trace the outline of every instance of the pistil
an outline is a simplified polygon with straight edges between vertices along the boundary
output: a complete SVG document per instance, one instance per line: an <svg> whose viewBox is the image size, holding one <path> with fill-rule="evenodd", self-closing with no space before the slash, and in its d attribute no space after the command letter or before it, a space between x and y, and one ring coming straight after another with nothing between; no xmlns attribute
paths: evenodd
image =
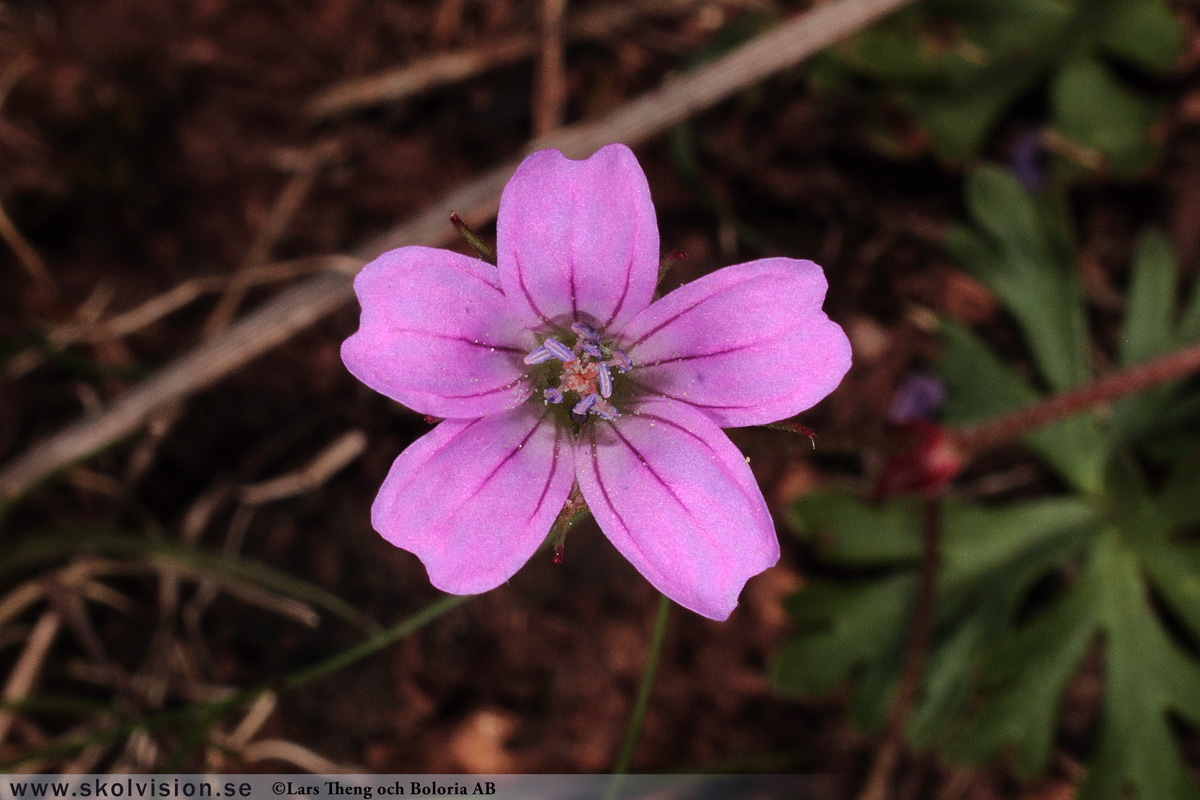
<svg viewBox="0 0 1200 800"><path fill-rule="evenodd" d="M584 422L591 414L608 421L619 417L619 410L609 401L614 391L614 374L624 374L632 369L632 362L623 350L609 347L602 342L600 332L586 323L576 322L570 328L577 338L572 347L568 347L558 337L548 337L525 357L524 362L531 366L557 360L563 363L557 386L547 386L543 391L543 398L546 405L568 402L568 395L573 396L569 414L577 422Z"/></svg>

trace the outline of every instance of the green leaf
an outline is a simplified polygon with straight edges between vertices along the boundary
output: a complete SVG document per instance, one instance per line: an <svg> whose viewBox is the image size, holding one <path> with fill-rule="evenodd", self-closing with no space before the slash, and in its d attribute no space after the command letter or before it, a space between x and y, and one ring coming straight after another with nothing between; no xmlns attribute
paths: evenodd
<svg viewBox="0 0 1200 800"><path fill-rule="evenodd" d="M1156 499L1158 510L1164 524L1170 527L1180 528L1200 523L1200 504L1197 500L1200 496L1200 460L1192 456L1177 460Z"/></svg>
<svg viewBox="0 0 1200 800"><path fill-rule="evenodd" d="M814 493L799 499L789 509L788 518L795 532L813 545L825 560L843 565L864 566L916 562L920 555L921 537L919 500L903 500L877 506L867 506L850 491L833 491Z"/></svg>
<svg viewBox="0 0 1200 800"><path fill-rule="evenodd" d="M1040 370L1052 388L1062 391L1087 381L1091 376L1082 292L1074 271L1074 253L1063 247L1069 236L1059 212L1047 203L1037 203L1009 172L995 167L980 167L968 176L966 191L968 208L979 230L982 243L970 253L951 253L974 257L960 259L961 266L976 275L996 294L1020 325Z"/></svg>
<svg viewBox="0 0 1200 800"><path fill-rule="evenodd" d="M1083 148L1101 154L1116 176L1131 176L1145 169L1155 158L1158 149L1150 139L1149 130L1159 113L1159 106L1118 82L1101 62L1094 59L1080 59L1069 64L1060 72L1052 87L1052 101L1057 127L1063 135Z"/></svg>
<svg viewBox="0 0 1200 800"><path fill-rule="evenodd" d="M1022 555L1044 544L1048 538L1064 535L1091 527L1097 522L1098 512L1092 503L1076 498L1051 498L1002 507L985 507L946 503L943 512L944 540L943 545L942 580L951 586L973 584L992 571L1002 570L1019 560Z"/></svg>
<svg viewBox="0 0 1200 800"><path fill-rule="evenodd" d="M1130 283L1118 349L1118 359L1122 366L1132 366L1168 352L1174 345L1174 314L1177 272L1173 251L1167 237L1158 230L1148 230L1139 237L1132 266ZM1169 386L1159 386L1119 400L1115 403L1111 425L1113 441L1119 443L1132 442L1146 435L1162 421L1165 408L1176 390Z"/></svg>
<svg viewBox="0 0 1200 800"><path fill-rule="evenodd" d="M1193 637L1200 642L1200 546L1182 543L1174 543L1156 548L1145 554L1145 565L1147 572L1172 610L1189 629Z"/></svg>
<svg viewBox="0 0 1200 800"><path fill-rule="evenodd" d="M1185 304L1180 319L1176 335L1176 344L1180 346L1200 341L1200 279L1193 278L1190 297Z"/></svg>
<svg viewBox="0 0 1200 800"><path fill-rule="evenodd" d="M1047 766L1062 694L1094 637L1098 624L1093 610L1096 578L1091 572L1086 572L1066 596L1030 623L1003 638L997 645L995 654L985 665L981 678L983 686L992 690L995 697L979 711L949 744L948 753L955 758L976 761L991 757L1005 745L1014 744L1017 770L1027 775L1038 773Z"/></svg>
<svg viewBox="0 0 1200 800"><path fill-rule="evenodd" d="M1166 72L1179 58L1183 49L1183 30L1178 17L1160 0L1140 0L1116 3L1097 36L1100 46L1128 63L1150 72Z"/></svg>
<svg viewBox="0 0 1200 800"><path fill-rule="evenodd" d="M863 664L879 662L887 651L897 647L915 588L915 580L909 575L898 575L887 579L843 585L815 583L788 601L786 608L800 627L800 634L788 640L777 655L772 668L771 680L776 689L788 695L819 696L829 693Z"/></svg>
<svg viewBox="0 0 1200 800"><path fill-rule="evenodd" d="M1118 349L1120 364L1130 366L1163 354L1170 350L1174 342L1174 314L1177 278L1177 269L1171 242L1161 230L1151 229L1142 233L1137 242L1133 262L1121 338Z"/></svg>
<svg viewBox="0 0 1200 800"><path fill-rule="evenodd" d="M974 157L1011 106L1040 91L1046 82L1057 83L1062 66L1083 58L1113 57L1137 69L1162 73L1182 51L1182 27L1161 0L1010 0L1004 3L988 3L977 0L928 0L890 16L830 52L827 60L840 60L844 67L873 83L868 95L886 99L887 105L904 109L927 135L936 154L958 164ZM1126 139L1148 144L1146 123L1131 134L1121 134L1122 146L1111 149L1103 142L1097 143L1113 164L1127 174L1148 157L1139 147L1129 151ZM1123 100L1137 96L1118 83Z"/></svg>
<svg viewBox="0 0 1200 800"><path fill-rule="evenodd" d="M1040 399L1039 394L1000 360L983 341L969 330L948 320L943 320L941 330L944 347L943 360L938 364L939 373L950 391L944 412L947 422L961 424L983 420L1033 405ZM1099 492L1102 481L1103 462L1106 451L1103 432L1093 415L1081 415L1037 430L1025 435L1022 440L1067 482L1087 493Z"/></svg>
<svg viewBox="0 0 1200 800"><path fill-rule="evenodd" d="M1195 721L1200 707L1200 667L1171 641L1149 604L1135 554L1121 546L1116 537L1110 537L1100 549L1096 558L1102 573L1103 590L1096 599L1106 637L1104 712L1097 749L1079 795L1080 800L1118 800L1129 787L1140 800L1184 800L1200 798L1200 792L1187 773L1166 714L1174 710Z"/></svg>
<svg viewBox="0 0 1200 800"><path fill-rule="evenodd" d="M820 695L849 680L854 684L849 713L856 726L869 731L883 723L900 675L916 583L916 564L923 514L921 503L902 500L871 507L841 491L818 493L795 502L788 517L801 534L840 567L894 568L888 574L847 583L819 582L788 599L785 606L799 629L780 651L772 672L776 687L789 694ZM1005 628L1030 586L1068 551L1075 550L1097 518L1092 504L1074 500L1045 500L998 510L948 502L943 507L943 568L939 576L933 637L927 662L926 683L908 726L909 741L925 745L941 737L970 698L971 666ZM871 537L889 544L871 544Z"/></svg>

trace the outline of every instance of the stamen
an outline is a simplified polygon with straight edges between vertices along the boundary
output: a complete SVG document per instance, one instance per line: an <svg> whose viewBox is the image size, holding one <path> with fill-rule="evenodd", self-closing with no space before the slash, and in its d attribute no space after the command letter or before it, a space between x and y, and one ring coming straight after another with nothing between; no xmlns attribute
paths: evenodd
<svg viewBox="0 0 1200 800"><path fill-rule="evenodd" d="M584 417L600 399L597 395L593 393L582 398L572 409L572 413L580 417Z"/></svg>
<svg viewBox="0 0 1200 800"><path fill-rule="evenodd" d="M628 372L632 369L633 365L631 360L625 352L621 349L617 349L613 351L613 357L608 363L615 367L618 373L624 374Z"/></svg>
<svg viewBox="0 0 1200 800"><path fill-rule="evenodd" d="M537 347L526 356L523 360L525 364L530 365L540 364L550 360L555 357L546 347Z"/></svg>
<svg viewBox="0 0 1200 800"><path fill-rule="evenodd" d="M589 411L602 419L611 421L615 419L620 415L617 409L610 403L605 400L598 400Z"/></svg>
<svg viewBox="0 0 1200 800"><path fill-rule="evenodd" d="M601 362L598 366L597 374L599 393L604 398L609 398L612 393L613 387L611 375L607 364Z"/></svg>
<svg viewBox="0 0 1200 800"><path fill-rule="evenodd" d="M562 404L564 397L562 391L556 387L549 387L544 390L545 404Z"/></svg>
<svg viewBox="0 0 1200 800"><path fill-rule="evenodd" d="M553 356L561 361L566 362L573 361L576 357L574 353L561 342L551 336L544 341L543 347L550 352Z"/></svg>
<svg viewBox="0 0 1200 800"><path fill-rule="evenodd" d="M577 344L577 346L580 350L596 359L602 359L602 353L599 345L591 341L584 340Z"/></svg>
<svg viewBox="0 0 1200 800"><path fill-rule="evenodd" d="M577 336L586 341L598 344L600 340L600 333L594 328L586 323L580 322L576 322L572 324L571 329Z"/></svg>

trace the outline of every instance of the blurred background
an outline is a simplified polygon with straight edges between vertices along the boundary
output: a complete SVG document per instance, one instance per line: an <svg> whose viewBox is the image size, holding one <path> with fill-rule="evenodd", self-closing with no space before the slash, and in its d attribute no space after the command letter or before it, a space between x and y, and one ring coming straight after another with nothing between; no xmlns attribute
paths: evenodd
<svg viewBox="0 0 1200 800"><path fill-rule="evenodd" d="M635 145L656 203L664 250L687 253L665 278L665 290L732 263L775 254L817 260L831 282L825 309L850 335L856 363L840 389L799 420L817 431L816 443L779 429L734 430L778 520L783 561L751 582L727 624L674 612L632 767L637 771L812 772L837 776L830 797L855 797L890 741L899 746L885 796L924 798L1194 797L1200 762L1200 580L1198 387L1184 378L979 454L936 501L945 508L937 600L908 722L887 723L911 646L921 550L920 500L872 501L896 427L920 418L953 426L994 416L1200 341L1200 8L1183 0L928 0L921 2L762 0L324 0L284 1L0 0L0 551L0 768L10 771L148 771L607 772L625 734L654 628L656 593L588 521L571 531L561 565L540 554L505 587L455 606L442 605L418 561L372 532L368 509L392 459L430 424L352 380L337 355L359 312L344 302L276 332L235 322L305 282L354 271L366 243L424 212L445 218L444 243L469 253L448 222L457 209L492 240L487 203L454 209L444 199L565 125L590 125L674 79L698 74L802 13L902 7L688 115ZM113 420L112 403L152 381L181 383L195 382L61 458L45 442L82 418ZM257 357L179 361L205 345Z"/></svg>

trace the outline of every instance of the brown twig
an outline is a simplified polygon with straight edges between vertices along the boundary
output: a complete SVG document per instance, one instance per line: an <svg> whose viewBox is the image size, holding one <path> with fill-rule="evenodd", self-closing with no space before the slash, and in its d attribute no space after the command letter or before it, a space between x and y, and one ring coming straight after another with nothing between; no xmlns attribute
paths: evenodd
<svg viewBox="0 0 1200 800"><path fill-rule="evenodd" d="M337 155L339 148L335 142L328 141L318 144L300 158L293 176L285 183L264 223L256 235L245 257L241 267L225 287L221 298L206 322L203 333L206 338L214 336L227 327L235 316L248 290L253 284L253 271L267 262L273 249L284 234L288 225L313 187L322 168Z"/></svg>
<svg viewBox="0 0 1200 800"><path fill-rule="evenodd" d="M310 100L306 107L307 114L314 119L324 119L387 102L395 102L440 86L465 80L490 70L525 60L537 50L537 39L530 34L475 48L432 56L421 60L405 68L342 83L322 92Z"/></svg>
<svg viewBox="0 0 1200 800"><path fill-rule="evenodd" d="M941 497L932 497L925 501L920 569L903 675L892 705L884 740L876 753L859 800L885 800L888 787L904 746L904 726L915 701L921 683L929 636L934 616L936 580L940 560L941 528Z"/></svg>
<svg viewBox="0 0 1200 800"><path fill-rule="evenodd" d="M305 111L315 119L324 119L385 103L394 103L441 86L464 81L492 70L527 60L537 54L543 43L537 35L524 34L465 50L435 55L421 59L405 67L340 83L321 92L309 101ZM593 10L568 20L563 28L563 36L570 40L605 39L645 15L681 13L705 0L641 0L619 6L600 4ZM461 9L443 6L447 14L461 13ZM743 0L736 5L760 5L760 3Z"/></svg>
<svg viewBox="0 0 1200 800"><path fill-rule="evenodd" d="M217 336L176 359L103 410L37 442L0 471L0 503L12 499L52 473L136 431L159 408L207 387L342 306L352 297L351 278L341 273L319 274L277 296ZM531 144L533 148L555 147L572 157L582 157L613 141L637 145L686 118L798 62L913 0L842 0L817 6L691 73L666 80L665 84L595 121L566 127ZM456 234L445 222L448 211L455 208L471 226L488 222L496 212L501 190L519 162L515 160L488 171L467 186L448 195L411 220L360 247L354 254L363 262L396 247L409 244L444 245Z"/></svg>
<svg viewBox="0 0 1200 800"><path fill-rule="evenodd" d="M184 307L202 296L225 289L228 279L210 277L191 279L126 311L106 319L100 319L102 308L88 314L81 308L75 320L51 331L47 336L47 343L52 349L59 350L77 344L101 345L132 334ZM323 270L340 270L352 276L362 264L361 260L345 255L313 256L261 265L238 273L244 289L285 281ZM12 379L19 378L39 366L45 359L44 353L36 348L29 348L13 356L4 366L3 376ZM102 294L106 304L111 298L111 292Z"/></svg>
<svg viewBox="0 0 1200 800"><path fill-rule="evenodd" d="M566 81L564 59L564 27L563 20L568 0L542 0L541 46L534 86L532 116L532 130L535 138L545 136L562 125L565 111L566 95Z"/></svg>

